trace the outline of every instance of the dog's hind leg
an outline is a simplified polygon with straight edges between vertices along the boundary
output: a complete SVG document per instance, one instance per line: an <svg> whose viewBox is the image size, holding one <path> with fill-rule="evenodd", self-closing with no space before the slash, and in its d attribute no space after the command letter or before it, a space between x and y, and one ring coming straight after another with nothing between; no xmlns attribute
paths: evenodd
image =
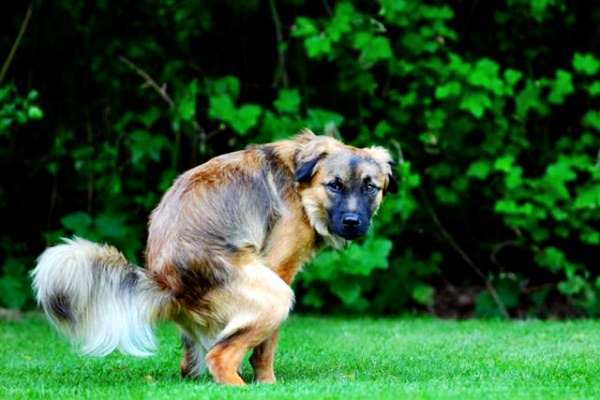
<svg viewBox="0 0 600 400"><path fill-rule="evenodd" d="M239 366L244 356L249 349L261 340L261 331L254 328L246 328L234 333L226 338L216 343L208 353L206 357L206 362L209 370L214 379L218 383L232 385L244 385L244 382L238 373Z"/></svg>
<svg viewBox="0 0 600 400"><path fill-rule="evenodd" d="M218 383L234 385L244 385L243 381L238 374L237 370L246 353L257 346L274 337L273 334L287 317L293 302L293 294L290 287L272 271L263 265L256 264L244 265L239 271L241 273L231 285L220 290L212 296L211 303L219 308L218 313L226 318L227 324L206 356L206 362L209 372ZM271 363L269 381L274 382Z"/></svg>
<svg viewBox="0 0 600 400"><path fill-rule="evenodd" d="M183 347L183 357L180 364L180 374L182 378L197 378L205 368L205 356L207 351L203 344L185 332L182 332L181 336Z"/></svg>
<svg viewBox="0 0 600 400"><path fill-rule="evenodd" d="M261 383L274 383L276 380L273 367L274 359L278 338L278 330L275 330L269 338L254 348L250 361L254 372L254 381Z"/></svg>

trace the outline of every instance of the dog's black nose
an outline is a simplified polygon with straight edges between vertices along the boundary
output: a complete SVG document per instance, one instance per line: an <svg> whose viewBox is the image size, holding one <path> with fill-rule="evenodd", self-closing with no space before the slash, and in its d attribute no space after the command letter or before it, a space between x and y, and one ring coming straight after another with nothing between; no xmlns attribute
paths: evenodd
<svg viewBox="0 0 600 400"><path fill-rule="evenodd" d="M354 213L348 213L343 216L342 222L344 226L349 227L356 227L360 225L360 220L358 214Z"/></svg>

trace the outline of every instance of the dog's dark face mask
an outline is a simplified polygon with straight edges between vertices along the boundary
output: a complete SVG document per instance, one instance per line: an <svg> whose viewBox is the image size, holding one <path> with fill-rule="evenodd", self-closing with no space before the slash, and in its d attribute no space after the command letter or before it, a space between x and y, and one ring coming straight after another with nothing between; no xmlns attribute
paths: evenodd
<svg viewBox="0 0 600 400"><path fill-rule="evenodd" d="M319 196L323 201L326 214L328 230L333 234L347 240L352 240L363 236L367 233L371 223L371 218L378 208L385 192L397 192L397 185L391 173L390 165L383 165L366 153L357 153L349 151L343 151L335 154L315 159L312 165L305 165L305 170L298 172L303 172L304 178L312 180L311 186L320 185L322 192ZM310 178L309 172L315 174Z"/></svg>

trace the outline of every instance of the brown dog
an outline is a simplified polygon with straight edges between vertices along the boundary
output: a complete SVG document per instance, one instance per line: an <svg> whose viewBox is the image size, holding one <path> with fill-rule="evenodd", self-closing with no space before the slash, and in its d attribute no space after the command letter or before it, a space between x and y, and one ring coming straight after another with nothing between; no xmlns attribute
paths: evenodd
<svg viewBox="0 0 600 400"><path fill-rule="evenodd" d="M118 348L122 352L139 356L147 355L154 347L152 323L160 319L170 319L180 327L184 349L180 370L182 376L198 376L205 366L218 383L240 385L244 384L237 371L246 353L253 348L250 360L256 382L274 382L273 362L279 327L287 317L293 302L293 293L289 285L303 264L325 245L339 247L367 232L371 217L378 208L385 193L398 190L391 169L391 157L385 149L378 147L361 149L344 145L331 137L317 136L306 130L294 138L219 156L181 175L163 198L150 219L146 270L132 265L116 249L77 238L48 249L41 255L33 274L37 299L54 324L83 348L86 354L105 355Z"/></svg>

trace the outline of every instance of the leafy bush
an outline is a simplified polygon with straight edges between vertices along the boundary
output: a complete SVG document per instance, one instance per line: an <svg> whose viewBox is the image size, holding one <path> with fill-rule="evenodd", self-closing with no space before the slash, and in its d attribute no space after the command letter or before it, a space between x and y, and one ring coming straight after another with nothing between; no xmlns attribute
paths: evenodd
<svg viewBox="0 0 600 400"><path fill-rule="evenodd" d="M71 233L117 245L130 259L142 264L146 217L178 173L217 154L292 135L305 125L320 133L340 133L346 141L359 146L381 144L393 150L399 161L400 195L388 198L369 237L341 252L324 252L298 278L299 308L308 310L395 313L416 309L442 314L447 305L467 304L466 315L598 315L600 282L598 277L600 182L598 163L600 64L596 28L600 22L600 7L585 2L560 0L487 2L401 1L396 0L317 2L294 0L261 2L205 1L143 1L132 4L89 3L85 7L61 0L55 8L37 2L36 14L55 22L51 29L34 16L32 33L25 35L12 71L19 91L39 89L40 99L16 96L15 86L2 89L14 97L0 97L0 115L12 128L0 132L0 140L24 151L3 153L2 166L14 173L2 178L2 188L17 187L0 193L3 202L22 201L1 215L10 229L4 232L2 279L24 275L25 267L15 268L15 260L29 260L48 243ZM0 300L11 308L24 306L18 294L6 294ZM23 116L41 116L40 107L44 110L44 123L20 124ZM21 11L16 5L7 25L17 30ZM26 145L35 141L41 151Z"/></svg>
<svg viewBox="0 0 600 400"><path fill-rule="evenodd" d="M30 259L22 255L24 246L20 243L15 243L9 235L3 232L0 235L0 251L5 254L0 277L0 303L12 308L18 309L23 307L31 296L30 285L26 275ZM14 84L8 84L0 87L0 140L10 140L10 136L29 121L43 119L43 111L34 103L40 94L33 89L24 97L19 95ZM10 187L0 186L0 208L4 209L9 205L10 195ZM0 159L6 159L12 156L10 145L0 149Z"/></svg>

